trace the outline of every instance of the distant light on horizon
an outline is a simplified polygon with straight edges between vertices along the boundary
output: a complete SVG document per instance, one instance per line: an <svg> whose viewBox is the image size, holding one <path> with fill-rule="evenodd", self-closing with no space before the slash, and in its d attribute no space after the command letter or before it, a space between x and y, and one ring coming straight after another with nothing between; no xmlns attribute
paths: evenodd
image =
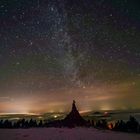
<svg viewBox="0 0 140 140"><path fill-rule="evenodd" d="M54 118L57 118L59 116L55 115L54 114Z"/></svg>

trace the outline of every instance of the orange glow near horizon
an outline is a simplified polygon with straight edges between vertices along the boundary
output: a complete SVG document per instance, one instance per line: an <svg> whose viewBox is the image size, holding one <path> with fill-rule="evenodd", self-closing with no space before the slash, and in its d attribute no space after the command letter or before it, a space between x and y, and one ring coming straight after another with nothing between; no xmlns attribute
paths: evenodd
<svg viewBox="0 0 140 140"><path fill-rule="evenodd" d="M18 97L17 94L14 98L14 96L10 97L0 97L0 112L5 113L35 113L54 112L68 112L71 108L71 103L73 99L76 100L76 104L78 108L81 112L92 110L113 110L125 108L125 109L129 109L129 105L132 109L140 108L139 107L139 101L137 97L136 99L135 97L139 96L137 91L134 92L134 90L133 85L128 84L130 83L126 83L124 84L116 85L104 86L106 85L94 86L90 86L83 89L84 88L72 88L68 90L66 89L60 89L52 91L48 91L45 93L46 91L35 91L34 94L27 97ZM125 101L127 95L128 99L126 100L128 100L132 91L133 91L135 96L131 97L131 98L135 98L134 101L133 103L132 100L131 100L131 104L133 104L133 108L131 107L130 103L126 102ZM55 96L58 95L60 96Z"/></svg>

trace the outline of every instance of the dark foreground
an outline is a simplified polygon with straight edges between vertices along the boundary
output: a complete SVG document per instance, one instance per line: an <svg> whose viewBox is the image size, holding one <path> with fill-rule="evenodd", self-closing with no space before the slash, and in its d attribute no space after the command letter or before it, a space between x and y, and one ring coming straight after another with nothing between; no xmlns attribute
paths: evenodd
<svg viewBox="0 0 140 140"><path fill-rule="evenodd" d="M79 127L75 128L71 128L73 129L67 128L41 128L23 129L0 129L0 140L94 140L125 140L140 140L140 135L131 133L132 134L126 133L116 132L105 130L99 130L92 128L82 128Z"/></svg>

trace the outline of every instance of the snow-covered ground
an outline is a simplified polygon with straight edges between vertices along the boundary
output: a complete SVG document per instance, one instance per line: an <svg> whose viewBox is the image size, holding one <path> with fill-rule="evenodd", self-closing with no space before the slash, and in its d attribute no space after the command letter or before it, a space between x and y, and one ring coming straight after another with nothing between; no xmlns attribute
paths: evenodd
<svg viewBox="0 0 140 140"><path fill-rule="evenodd" d="M131 134L118 132L114 132L94 129L92 128L75 128L71 129L65 128L34 128L32 129L0 129L0 140L140 140L140 134Z"/></svg>

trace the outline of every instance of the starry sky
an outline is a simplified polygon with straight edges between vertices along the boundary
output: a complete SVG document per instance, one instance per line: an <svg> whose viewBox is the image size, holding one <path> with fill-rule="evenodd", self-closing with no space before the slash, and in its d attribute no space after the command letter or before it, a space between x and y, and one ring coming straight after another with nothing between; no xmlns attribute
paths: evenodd
<svg viewBox="0 0 140 140"><path fill-rule="evenodd" d="M18 113L29 112L49 112L58 111L63 112L69 110L72 100L76 99L79 110L84 111L95 110L136 109L140 109L140 23L140 14L139 1L125 0L0 0L0 112Z"/></svg>

